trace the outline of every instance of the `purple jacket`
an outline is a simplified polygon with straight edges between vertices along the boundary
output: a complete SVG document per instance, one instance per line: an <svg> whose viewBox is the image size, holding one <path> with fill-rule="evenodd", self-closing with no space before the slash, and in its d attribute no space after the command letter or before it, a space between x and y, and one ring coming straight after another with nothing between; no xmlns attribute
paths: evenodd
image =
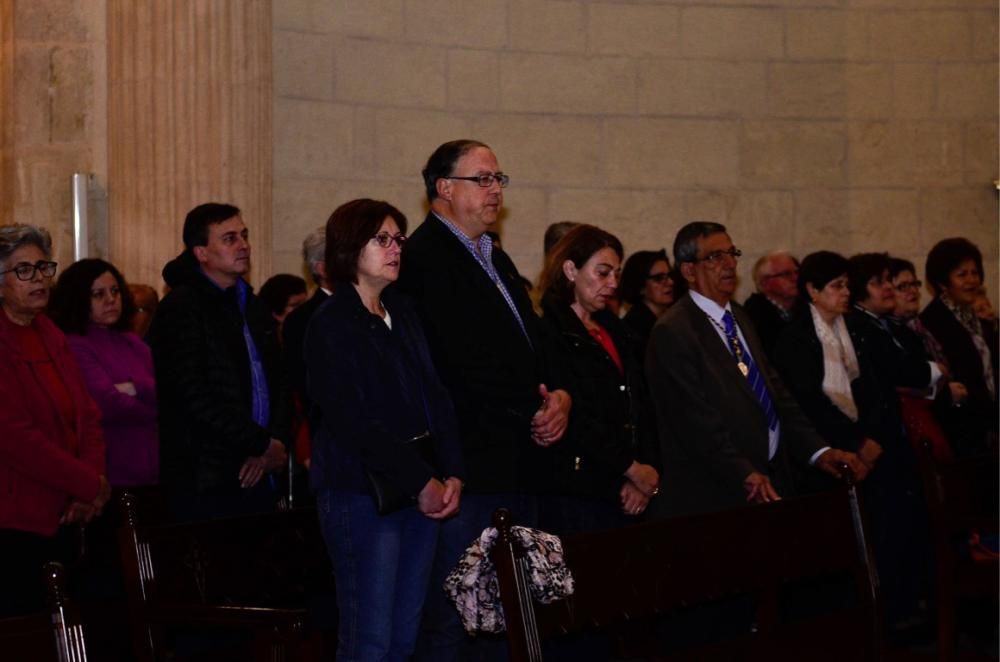
<svg viewBox="0 0 1000 662"><path fill-rule="evenodd" d="M107 450L107 477L112 486L134 486L158 483L159 461L156 394L151 351L136 334L89 325L85 336L68 335L68 344L76 359L88 391L97 403L102 413L102 422ZM134 384L136 396L120 392L114 385L127 382Z"/></svg>

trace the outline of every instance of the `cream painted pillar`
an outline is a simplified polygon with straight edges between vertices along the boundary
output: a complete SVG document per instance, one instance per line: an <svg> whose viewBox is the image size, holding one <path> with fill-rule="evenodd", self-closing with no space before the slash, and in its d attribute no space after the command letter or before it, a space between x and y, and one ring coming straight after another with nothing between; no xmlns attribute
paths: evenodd
<svg viewBox="0 0 1000 662"><path fill-rule="evenodd" d="M14 194L15 190L14 183L13 149L14 141L14 43L13 19L14 15L13 0L0 0L0 224L13 223Z"/></svg>
<svg viewBox="0 0 1000 662"><path fill-rule="evenodd" d="M161 266L180 251L184 216L191 207L206 201L229 202L240 207L250 231L253 250L253 282L258 285L271 271L272 150L271 107L271 3L265 0L108 0L108 107L110 240L112 259L132 281L160 285Z"/></svg>

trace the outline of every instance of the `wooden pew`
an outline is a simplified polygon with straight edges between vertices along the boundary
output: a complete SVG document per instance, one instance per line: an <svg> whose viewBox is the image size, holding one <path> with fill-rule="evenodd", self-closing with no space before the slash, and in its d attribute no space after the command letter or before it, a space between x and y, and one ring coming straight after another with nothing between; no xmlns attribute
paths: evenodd
<svg viewBox="0 0 1000 662"><path fill-rule="evenodd" d="M45 612L19 617L0 619L0 652L4 660L34 662L87 662L87 653L83 627L78 610L67 598L65 572L61 563L51 562L44 565L44 578L48 599L48 608Z"/></svg>
<svg viewBox="0 0 1000 662"><path fill-rule="evenodd" d="M971 598L997 598L1000 565L996 562L975 562L962 553L971 532L996 535L1000 527L998 501L1000 493L1000 460L996 453L981 456L961 458L946 462L935 461L930 442L918 446L918 457L931 526L931 534L935 552L935 567L938 607L939 660L945 661L954 659L957 640L957 610L961 600Z"/></svg>
<svg viewBox="0 0 1000 662"><path fill-rule="evenodd" d="M547 605L536 604L523 589L527 581L522 555L510 534L511 515L502 509L493 518L500 533L494 553L512 661L542 661L542 642L565 635L596 630L611 632L631 622L632 632L653 632L656 618L698 605L740 595L752 595L757 605L755 633L695 650L689 648L666 659L775 660L872 660L878 656L879 634L875 581L853 486L831 492L727 512L668 519L612 531L584 534L564 539L565 559L575 578L575 593L570 598ZM782 617L782 588L798 580L843 576L856 597L826 613L788 620ZM642 655L659 660L655 637L650 636Z"/></svg>
<svg viewBox="0 0 1000 662"><path fill-rule="evenodd" d="M319 659L324 643L310 623L309 601L321 594L333 597L333 574L314 510L297 510L198 522L163 524L132 491L125 491L118 502L124 515L118 536L132 620L133 645L138 659L149 662L161 659L166 648L164 628L196 628L201 631L242 632L252 641L250 657L240 658L272 662ZM334 612L330 628L336 624Z"/></svg>

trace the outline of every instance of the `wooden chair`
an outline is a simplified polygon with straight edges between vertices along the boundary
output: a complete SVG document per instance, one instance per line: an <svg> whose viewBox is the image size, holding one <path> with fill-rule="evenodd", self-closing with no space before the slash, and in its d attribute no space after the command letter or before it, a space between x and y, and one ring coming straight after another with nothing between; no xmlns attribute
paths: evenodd
<svg viewBox="0 0 1000 662"><path fill-rule="evenodd" d="M309 601L319 593L333 594L333 575L314 510L297 510L199 522L165 524L157 522L134 492L124 491L119 502L124 515L118 537L132 619L133 645L138 657L145 662L160 659L165 649L165 627L244 632L252 641L251 659L270 662L317 659L324 644L312 633L318 628L310 628Z"/></svg>
<svg viewBox="0 0 1000 662"><path fill-rule="evenodd" d="M44 565L44 577L48 598L48 609L44 612L21 617L0 619L0 650L5 660L39 662L87 662L87 652L80 615L75 605L68 600L65 588L65 571L61 563L51 562Z"/></svg>
<svg viewBox="0 0 1000 662"><path fill-rule="evenodd" d="M997 598L1000 575L998 562L977 562L967 556L968 539L971 532L996 535L1000 526L998 519L998 506L1000 462L996 453L944 462L936 461L931 444L924 444L919 449L918 456L931 527L931 534L935 553L938 617L939 659L945 661L954 659L957 636L957 612L960 601L971 598Z"/></svg>
<svg viewBox="0 0 1000 662"><path fill-rule="evenodd" d="M622 529L578 535L564 540L565 559L575 578L575 593L570 598L547 605L536 604L529 596L523 554L510 534L510 514L500 509L493 519L500 533L494 554L512 661L542 661L542 641L595 629L611 632L623 623L643 623L642 629L653 630L655 617L733 596L752 595L756 602L756 633L677 654L684 659L720 659L873 660L878 656L879 628L872 568L854 488L850 486L828 493L713 514L673 518ZM842 576L855 593L856 600L810 618L788 619L781 617L782 589L797 581ZM657 659L656 642L650 639L642 655Z"/></svg>

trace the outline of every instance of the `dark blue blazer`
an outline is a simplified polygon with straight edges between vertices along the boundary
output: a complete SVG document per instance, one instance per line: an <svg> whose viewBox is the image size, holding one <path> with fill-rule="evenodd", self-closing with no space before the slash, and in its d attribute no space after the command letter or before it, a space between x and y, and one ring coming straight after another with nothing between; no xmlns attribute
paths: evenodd
<svg viewBox="0 0 1000 662"><path fill-rule="evenodd" d="M319 309L308 325L305 344L307 392L314 406L320 409L321 425L314 431L310 474L312 488L370 494L364 468L383 474L412 496L418 494L430 478L464 477L455 413L449 395L440 382L431 359L420 322L408 300L391 286L382 292L382 300L391 317L392 329L365 308L353 285L342 283ZM402 442L427 431L432 432L435 466L431 466L415 449Z"/></svg>

